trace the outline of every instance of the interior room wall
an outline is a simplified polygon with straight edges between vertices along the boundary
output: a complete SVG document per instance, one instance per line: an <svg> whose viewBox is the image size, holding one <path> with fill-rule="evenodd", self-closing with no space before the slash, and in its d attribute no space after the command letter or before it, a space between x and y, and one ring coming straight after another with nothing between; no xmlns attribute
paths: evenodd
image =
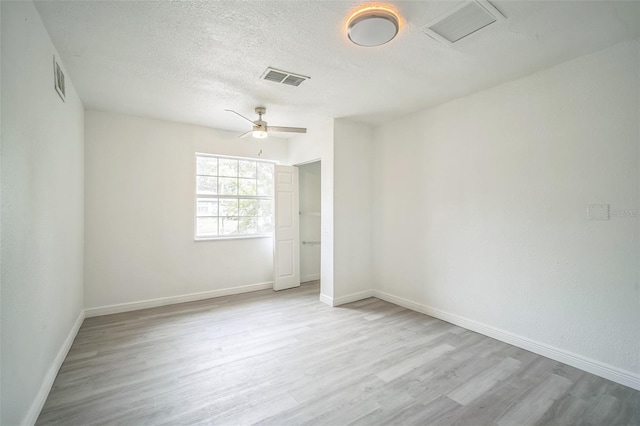
<svg viewBox="0 0 640 426"><path fill-rule="evenodd" d="M1 283L2 271L2 239L0 238L0 424L2 421L2 394L1 390L2 382L2 323L1 321L2 317L2 287ZM2 115L1 100L0 102L0 206L2 205L2 193L1 189L2 185L2 125L1 119ZM2 56L2 32L1 28L2 16L2 7L0 7L0 59ZM2 208L0 207L0 237L2 235ZM1 85L2 78L1 65L0 68L0 99L2 98L2 83Z"/></svg>
<svg viewBox="0 0 640 426"><path fill-rule="evenodd" d="M291 138L288 143L288 164L297 165L320 160L321 164L321 270L321 291L320 298L324 303L332 304L334 292L334 285L333 281L334 273L334 211L334 204L333 200L334 194L334 168L333 164L334 144L334 120L327 120L308 124L308 133Z"/></svg>
<svg viewBox="0 0 640 426"><path fill-rule="evenodd" d="M85 305L91 314L91 308L134 303L136 307L144 306L137 302L158 300L175 300L178 296L203 294L218 295L230 288L252 290L271 286L273 278L272 238L253 238L206 241L194 241L195 152L258 158L259 142L251 138L238 140L237 133L153 119L89 110L86 114L86 219ZM271 137L262 142L263 159L287 161L287 141Z"/></svg>
<svg viewBox="0 0 640 426"><path fill-rule="evenodd" d="M379 126L375 131L373 162L373 275L378 293L451 319L531 341L593 370L599 368L623 382L640 384L639 191L640 44L638 40L622 43L532 75ZM587 220L587 205L610 204L611 220Z"/></svg>
<svg viewBox="0 0 640 426"><path fill-rule="evenodd" d="M347 119L336 119L312 126L308 134L291 139L289 143L289 164L301 164L321 159L321 291L320 300L334 306L372 295L371 266L371 154L372 130L370 126Z"/></svg>
<svg viewBox="0 0 640 426"><path fill-rule="evenodd" d="M1 214L2 265L1 278L1 332L2 340L0 397L2 408L0 423L4 425L32 424L38 414L68 348L82 320L83 298L83 211L84 153L83 106L75 91L69 73L65 74L66 102L61 100L54 88L53 61L54 54L60 60L32 2L0 2L2 43L1 86L2 131L1 186L2 199Z"/></svg>
<svg viewBox="0 0 640 426"><path fill-rule="evenodd" d="M321 163L319 161L299 166L299 194L300 216L300 277L301 282L306 282L320 279L321 246L313 243L321 241L321 219L320 215L321 205Z"/></svg>
<svg viewBox="0 0 640 426"><path fill-rule="evenodd" d="M334 123L334 178L336 183L334 187L334 304L337 305L359 299L370 294L372 287L371 266L371 244L372 174L371 170L372 158L372 130L370 126L345 119L336 119Z"/></svg>

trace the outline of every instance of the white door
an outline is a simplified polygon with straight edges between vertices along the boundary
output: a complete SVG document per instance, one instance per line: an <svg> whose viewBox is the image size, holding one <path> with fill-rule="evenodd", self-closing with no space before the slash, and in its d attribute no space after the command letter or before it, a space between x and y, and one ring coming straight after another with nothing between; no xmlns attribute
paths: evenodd
<svg viewBox="0 0 640 426"><path fill-rule="evenodd" d="M281 290L300 286L299 255L299 225L298 168L293 166L285 166L275 165L275 203L274 270L274 290Z"/></svg>

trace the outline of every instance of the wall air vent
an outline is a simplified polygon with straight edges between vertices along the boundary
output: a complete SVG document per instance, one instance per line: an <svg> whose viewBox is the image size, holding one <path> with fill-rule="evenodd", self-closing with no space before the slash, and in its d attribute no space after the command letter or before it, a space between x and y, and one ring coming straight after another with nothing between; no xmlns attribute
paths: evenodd
<svg viewBox="0 0 640 426"><path fill-rule="evenodd" d="M262 74L261 79L284 84L292 86L298 86L306 80L310 79L310 77L285 71L275 69L268 67L266 71Z"/></svg>
<svg viewBox="0 0 640 426"><path fill-rule="evenodd" d="M436 19L423 27L422 29L427 35L440 42L447 44L453 44L485 27L505 18L497 9L486 0L463 1L460 5L447 14Z"/></svg>

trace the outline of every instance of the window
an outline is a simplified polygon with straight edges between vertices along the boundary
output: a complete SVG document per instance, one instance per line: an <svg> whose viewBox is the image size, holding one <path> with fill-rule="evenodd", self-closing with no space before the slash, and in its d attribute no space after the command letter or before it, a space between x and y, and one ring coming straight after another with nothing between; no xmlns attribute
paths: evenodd
<svg viewBox="0 0 640 426"><path fill-rule="evenodd" d="M273 179L274 167L272 163L247 159L196 154L196 202L195 235L196 239L206 239L245 236L264 236L271 235L273 228Z"/></svg>

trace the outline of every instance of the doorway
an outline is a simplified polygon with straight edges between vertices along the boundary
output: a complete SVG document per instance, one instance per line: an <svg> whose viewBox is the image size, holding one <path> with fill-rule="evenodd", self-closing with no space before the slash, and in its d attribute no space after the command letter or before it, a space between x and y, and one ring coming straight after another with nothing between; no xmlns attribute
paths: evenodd
<svg viewBox="0 0 640 426"><path fill-rule="evenodd" d="M321 263L321 161L315 161L298 166L299 172L299 205L300 259L300 284L308 283L309 285L318 284L318 292L320 279Z"/></svg>

